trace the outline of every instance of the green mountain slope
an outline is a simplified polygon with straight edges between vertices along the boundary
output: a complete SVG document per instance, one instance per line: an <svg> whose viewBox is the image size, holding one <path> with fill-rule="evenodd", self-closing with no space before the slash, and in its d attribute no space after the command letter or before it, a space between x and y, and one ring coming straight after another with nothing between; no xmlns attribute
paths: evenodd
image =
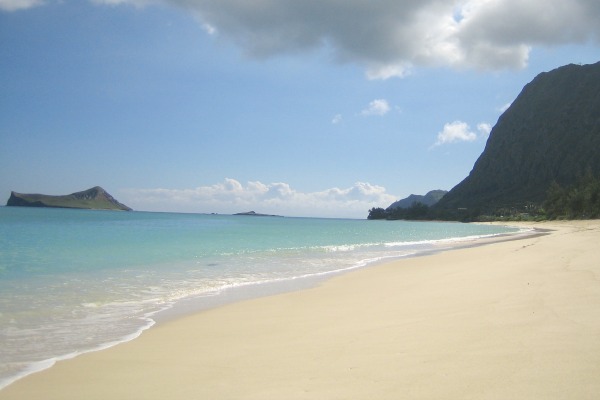
<svg viewBox="0 0 600 400"><path fill-rule="evenodd" d="M11 192L11 196L7 202L6 206L41 207L68 208L108 210L115 210L132 211L129 207L120 203L101 187L97 186L87 190L70 194L69 195L55 196L39 194L26 194Z"/></svg>
<svg viewBox="0 0 600 400"><path fill-rule="evenodd" d="M476 210L482 213L492 212L497 209L513 207L523 209L528 204L542 204L553 181L562 186L571 185L588 172L596 176L600 175L600 62L592 65L569 65L539 75L525 87L507 111L501 116L491 132L484 151L476 162L469 176L456 186L437 203L434 209L451 213L458 209Z"/></svg>

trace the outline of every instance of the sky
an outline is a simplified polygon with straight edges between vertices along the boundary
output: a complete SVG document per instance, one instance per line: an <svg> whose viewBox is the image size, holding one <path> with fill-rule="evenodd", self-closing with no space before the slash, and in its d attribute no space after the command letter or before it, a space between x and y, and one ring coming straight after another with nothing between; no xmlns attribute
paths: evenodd
<svg viewBox="0 0 600 400"><path fill-rule="evenodd" d="M135 210L207 213L257 212L290 216L365 218L372 207L386 207L396 200L436 189L451 189L469 174L497 120L529 81L540 73L568 64L588 64L600 61L600 2L596 0L245 0L0 0L0 203L7 201L12 190L21 193L68 194L98 185Z"/></svg>

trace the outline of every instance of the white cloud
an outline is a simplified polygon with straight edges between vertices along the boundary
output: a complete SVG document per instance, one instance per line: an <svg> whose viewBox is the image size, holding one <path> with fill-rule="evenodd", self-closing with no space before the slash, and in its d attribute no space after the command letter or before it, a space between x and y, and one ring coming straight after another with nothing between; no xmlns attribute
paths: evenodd
<svg viewBox="0 0 600 400"><path fill-rule="evenodd" d="M94 3L99 4L116 5L127 4L132 5L139 8L154 4L163 3L163 1L159 0L90 0Z"/></svg>
<svg viewBox="0 0 600 400"><path fill-rule="evenodd" d="M34 7L39 6L45 3L41 0L0 0L0 10L9 12L14 11L23 10Z"/></svg>
<svg viewBox="0 0 600 400"><path fill-rule="evenodd" d="M187 11L198 19L208 34L222 37L238 45L246 55L259 59L285 53L295 53L323 48L331 51L333 58L339 62L350 62L364 66L368 79L383 79L406 76L413 66L444 66L493 70L507 68L521 68L526 66L532 47L600 41L600 2L596 0L404 0L344 0L299 1L295 0L264 0L258 1L218 0L90 0L100 4L131 4L139 7L152 4L168 4ZM43 0L0 0L0 9L7 11L27 8L42 4Z"/></svg>
<svg viewBox="0 0 600 400"><path fill-rule="evenodd" d="M343 119L341 114L336 114L332 119L331 123L333 124L337 124L341 123Z"/></svg>
<svg viewBox="0 0 600 400"><path fill-rule="evenodd" d="M207 23L203 23L205 24L202 24L203 29L210 35L212 36L217 34L217 29L213 26Z"/></svg>
<svg viewBox="0 0 600 400"><path fill-rule="evenodd" d="M481 69L523 68L527 63L532 46L550 46L571 43L583 43L600 39L600 2L596 0L454 0L441 2L437 0L382 0L375 2L368 0L328 0L314 1L280 0L243 1L237 0L156 0L187 10L200 20L210 34L217 34L235 43L250 57L263 58L284 53L294 53L320 48L329 49L338 62L350 62L362 65L370 79L383 79L406 76L412 66L429 66L433 65ZM150 3L143 0L102 0L106 3Z"/></svg>
<svg viewBox="0 0 600 400"><path fill-rule="evenodd" d="M367 66L366 75L369 80L378 80L376 79L385 80L394 77L402 78L405 77L411 73L411 64L407 62L403 62L395 64L384 64L371 63L371 65Z"/></svg>
<svg viewBox="0 0 600 400"><path fill-rule="evenodd" d="M448 143L460 142L469 141L474 141L477 137L477 135L471 131L469 126L467 123L460 121L455 121L451 123L446 123L442 131L438 133L437 138L435 145L440 145Z"/></svg>
<svg viewBox="0 0 600 400"><path fill-rule="evenodd" d="M498 112L499 110L502 114L503 113L513 104L510 102L498 108Z"/></svg>
<svg viewBox="0 0 600 400"><path fill-rule="evenodd" d="M286 183L274 183L266 184L256 181L243 185L236 180L227 178L223 182L208 186L203 186L192 189L131 189L123 190L119 197L122 201L136 209L156 211L207 212L227 213L226 214L253 210L257 212L293 216L334 217L345 217L366 218L369 209L373 207L384 207L395 201L396 197L387 193L384 187L359 181L349 188L332 188L315 192L299 192Z"/></svg>
<svg viewBox="0 0 600 400"><path fill-rule="evenodd" d="M492 126L488 123L479 123L477 126L477 128L482 138L487 138L489 135L492 129Z"/></svg>
<svg viewBox="0 0 600 400"><path fill-rule="evenodd" d="M386 99L377 99L370 102L367 108L361 111L361 115L366 116L382 116L388 113L391 109Z"/></svg>
<svg viewBox="0 0 600 400"><path fill-rule="evenodd" d="M471 130L470 126L466 122L460 121L455 121L450 123L446 123L443 128L443 130L438 133L436 141L433 146L437 146L450 143L463 142L472 142L479 138L486 139L493 128L490 124L481 122L477 126L477 130L479 135Z"/></svg>

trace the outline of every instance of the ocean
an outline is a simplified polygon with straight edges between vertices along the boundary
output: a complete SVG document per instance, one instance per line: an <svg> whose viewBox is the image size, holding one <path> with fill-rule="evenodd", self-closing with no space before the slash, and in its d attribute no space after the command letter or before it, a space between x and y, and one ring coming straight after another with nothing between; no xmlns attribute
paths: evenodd
<svg viewBox="0 0 600 400"><path fill-rule="evenodd" d="M273 291L300 288L337 273L368 266L383 260L410 256L429 251L437 251L480 238L518 232L517 228L462 223L386 221L137 212L123 212L36 208L0 207L0 389L23 376L48 367L57 361L133 339L163 316L183 310L199 309L235 300L242 294L254 296Z"/></svg>

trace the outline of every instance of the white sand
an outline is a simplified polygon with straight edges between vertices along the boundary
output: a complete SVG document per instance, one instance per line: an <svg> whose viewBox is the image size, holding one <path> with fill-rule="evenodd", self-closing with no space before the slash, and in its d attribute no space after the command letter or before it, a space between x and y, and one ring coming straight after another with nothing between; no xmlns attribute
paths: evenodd
<svg viewBox="0 0 600 400"><path fill-rule="evenodd" d="M497 243L393 262L336 277L316 288L231 304L159 325L132 342L58 363L54 367L16 382L0 392L0 399L376 399L600 399L600 221L543 223L538 227L556 229L551 235Z"/></svg>

